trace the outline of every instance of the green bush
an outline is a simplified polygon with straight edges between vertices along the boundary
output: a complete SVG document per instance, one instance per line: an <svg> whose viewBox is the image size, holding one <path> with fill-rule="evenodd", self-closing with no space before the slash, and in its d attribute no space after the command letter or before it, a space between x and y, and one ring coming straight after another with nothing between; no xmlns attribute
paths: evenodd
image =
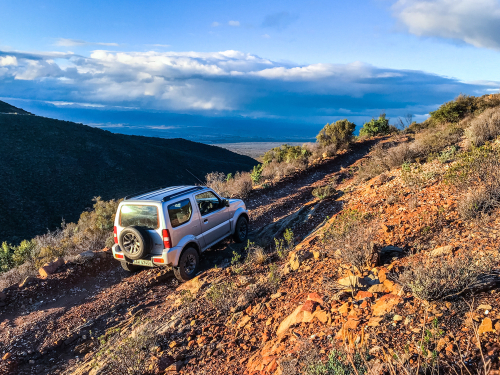
<svg viewBox="0 0 500 375"><path fill-rule="evenodd" d="M389 134L392 129L389 124L389 120L387 119L385 114L381 114L378 119L373 119L370 121L365 123L360 131L360 136L369 136L382 135Z"/></svg>
<svg viewBox="0 0 500 375"><path fill-rule="evenodd" d="M477 115L485 111L486 109L500 106L500 95L486 95L479 97L460 95L455 99L445 103L439 107L436 111L430 113L430 123L457 123L461 120L470 115Z"/></svg>
<svg viewBox="0 0 500 375"><path fill-rule="evenodd" d="M254 184L256 184L260 181L262 174L263 168L262 164L258 164L260 165L254 166L254 167L250 174L251 179Z"/></svg>
<svg viewBox="0 0 500 375"><path fill-rule="evenodd" d="M346 119L342 119L330 124L326 124L324 128L320 131L316 138L318 143L322 146L328 146L333 145L337 149L344 147L351 141L355 127L354 123L350 122Z"/></svg>
<svg viewBox="0 0 500 375"><path fill-rule="evenodd" d="M263 160L264 164L268 164L274 161L280 163L284 162L289 163L297 159L306 159L310 156L310 152L307 148L300 146L292 146L284 144L279 147L275 147L268 151L263 155Z"/></svg>
<svg viewBox="0 0 500 375"><path fill-rule="evenodd" d="M337 191L334 187L330 185L329 185L318 187L314 189L313 188L312 195L320 200L322 200L331 197L335 195Z"/></svg>
<svg viewBox="0 0 500 375"><path fill-rule="evenodd" d="M306 375L359 375L366 374L368 370L366 366L367 360L364 360L360 353L356 353L353 355L336 350L332 350L329 354L327 361L324 363L320 361L309 364L306 368Z"/></svg>

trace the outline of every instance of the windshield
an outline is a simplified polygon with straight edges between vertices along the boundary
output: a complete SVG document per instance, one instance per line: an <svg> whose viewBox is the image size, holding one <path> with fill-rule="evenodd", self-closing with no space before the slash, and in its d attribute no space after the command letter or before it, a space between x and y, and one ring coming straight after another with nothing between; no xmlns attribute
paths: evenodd
<svg viewBox="0 0 500 375"><path fill-rule="evenodd" d="M134 205L122 205L120 212L120 225L123 227L133 226L137 226L144 227L150 229L156 229L159 227L158 216L158 211L156 206Z"/></svg>

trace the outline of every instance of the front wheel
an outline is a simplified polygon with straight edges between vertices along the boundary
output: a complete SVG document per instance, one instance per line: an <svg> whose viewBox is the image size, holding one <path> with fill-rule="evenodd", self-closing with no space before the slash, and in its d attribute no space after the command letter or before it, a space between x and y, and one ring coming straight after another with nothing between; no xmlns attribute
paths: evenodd
<svg viewBox="0 0 500 375"><path fill-rule="evenodd" d="M248 234L248 219L244 216L240 216L237 221L234 234L233 237L235 241L235 242L240 243L244 242L247 238Z"/></svg>
<svg viewBox="0 0 500 375"><path fill-rule="evenodd" d="M196 274L199 264L199 256L197 250L191 247L184 250L181 255L179 260L178 267L173 267L175 277L180 281L183 282L187 281L193 278Z"/></svg>
<svg viewBox="0 0 500 375"><path fill-rule="evenodd" d="M142 267L137 265L132 264L125 262L120 262L122 267L125 271L132 272L136 272L140 270L141 270Z"/></svg>

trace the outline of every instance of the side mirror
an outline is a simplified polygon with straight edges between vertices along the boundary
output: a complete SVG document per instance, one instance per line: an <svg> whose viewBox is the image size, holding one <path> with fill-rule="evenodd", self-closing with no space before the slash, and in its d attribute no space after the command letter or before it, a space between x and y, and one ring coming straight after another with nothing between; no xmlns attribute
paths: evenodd
<svg viewBox="0 0 500 375"><path fill-rule="evenodd" d="M230 203L228 199L224 199L223 203L225 207L230 207Z"/></svg>

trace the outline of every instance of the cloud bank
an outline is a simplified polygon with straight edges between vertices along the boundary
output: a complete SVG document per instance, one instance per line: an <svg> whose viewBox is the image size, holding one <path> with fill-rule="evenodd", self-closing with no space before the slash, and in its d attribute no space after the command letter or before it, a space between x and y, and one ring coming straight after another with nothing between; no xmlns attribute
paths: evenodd
<svg viewBox="0 0 500 375"><path fill-rule="evenodd" d="M218 52L116 52L97 50L87 57L69 53L44 53L0 52L0 96L58 103L81 104L82 107L109 108L132 108L209 116L241 116L249 118L272 118L293 121L313 122L338 116L375 116L384 110L391 116L403 115L408 112L423 115L445 101L449 100L461 93L479 94L498 89L498 82L466 83L450 78L418 71L386 69L358 62L347 64L315 64L300 66L272 61L252 54L231 50Z"/></svg>
<svg viewBox="0 0 500 375"><path fill-rule="evenodd" d="M478 47L500 50L500 2L496 0L398 0L393 7L395 16L407 29L410 33L419 36L438 37L456 40Z"/></svg>

